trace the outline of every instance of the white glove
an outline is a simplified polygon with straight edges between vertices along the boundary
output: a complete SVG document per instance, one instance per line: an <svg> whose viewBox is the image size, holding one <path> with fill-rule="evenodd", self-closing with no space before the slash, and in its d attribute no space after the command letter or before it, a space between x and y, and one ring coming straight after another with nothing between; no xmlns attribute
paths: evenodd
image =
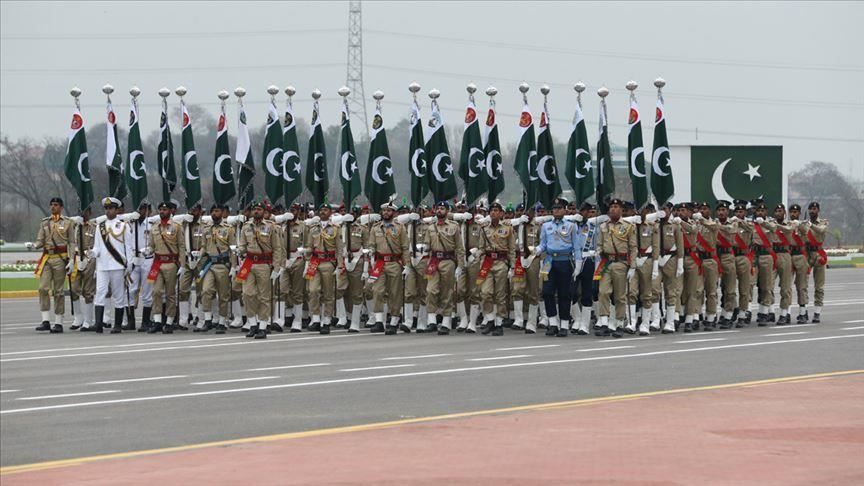
<svg viewBox="0 0 864 486"><path fill-rule="evenodd" d="M407 278L410 270L408 266L405 266L403 269L402 273L402 277L405 278Z"/></svg>
<svg viewBox="0 0 864 486"><path fill-rule="evenodd" d="M334 214L336 215L332 215L329 219L329 222L333 224L341 224L343 220L343 215L338 214Z"/></svg>
<svg viewBox="0 0 864 486"><path fill-rule="evenodd" d="M737 219L737 216L733 216L729 218L728 221L732 223L738 222L740 221L738 217Z"/></svg>
<svg viewBox="0 0 864 486"><path fill-rule="evenodd" d="M135 266L142 266L144 261L145 260L141 257L133 257L131 260L132 265Z"/></svg>
<svg viewBox="0 0 864 486"><path fill-rule="evenodd" d="M373 223L381 220L380 214L374 213L371 214L361 215L358 222L362 225Z"/></svg>
<svg viewBox="0 0 864 486"><path fill-rule="evenodd" d="M141 250L141 254L145 256L146 257L152 256L153 255L153 251L150 247L146 247Z"/></svg>
<svg viewBox="0 0 864 486"><path fill-rule="evenodd" d="M421 222L426 224L430 224L434 223L437 219L437 216L430 216L422 219Z"/></svg>
<svg viewBox="0 0 864 486"><path fill-rule="evenodd" d="M85 257L90 258L95 258L95 254L93 250L92 249L88 249L84 251L84 253Z"/></svg>
<svg viewBox="0 0 864 486"><path fill-rule="evenodd" d="M476 259L476 258L479 253L479 249L475 248L473 248L469 250L469 254L467 260L469 264L473 263Z"/></svg>
<svg viewBox="0 0 864 486"><path fill-rule="evenodd" d="M199 250L194 250L190 252L190 253L193 259L195 259L200 258L201 254L201 251Z"/></svg>
<svg viewBox="0 0 864 486"><path fill-rule="evenodd" d="M764 219L761 217L757 217L754 221L758 224L762 224L764 223Z"/></svg>
<svg viewBox="0 0 864 486"><path fill-rule="evenodd" d="M473 216L471 213L466 212L462 212L460 213L452 213L453 220L459 222L472 220Z"/></svg>
<svg viewBox="0 0 864 486"><path fill-rule="evenodd" d="M361 280L366 281L367 281L369 277L369 273L366 271L364 271L361 275Z"/></svg>
<svg viewBox="0 0 864 486"><path fill-rule="evenodd" d="M658 262L657 260L654 260L651 276L652 280L656 279L659 275L659 271Z"/></svg>
<svg viewBox="0 0 864 486"><path fill-rule="evenodd" d="M554 217L550 215L547 215L543 216L535 217L534 220L537 223L541 225L554 219Z"/></svg>
<svg viewBox="0 0 864 486"><path fill-rule="evenodd" d="M178 278L182 276L186 271L186 269L184 266L180 266L179 271L178 269L177 276Z"/></svg>
<svg viewBox="0 0 864 486"><path fill-rule="evenodd" d="M190 223L194 220L194 216L190 214L180 214L172 217L172 221L176 223Z"/></svg>
<svg viewBox="0 0 864 486"><path fill-rule="evenodd" d="M136 211L137 212L125 213L119 216L118 217L119 220L126 222L139 219L140 218L140 214ZM158 220L158 215L157 218Z"/></svg>
<svg viewBox="0 0 864 486"><path fill-rule="evenodd" d="M488 225L491 221L491 217L487 216L479 215L473 218L473 220L475 225L483 226ZM514 220L510 220L511 222Z"/></svg>
<svg viewBox="0 0 864 486"><path fill-rule="evenodd" d="M647 260L647 257L637 257L636 260L636 266L637 268L641 268Z"/></svg>
<svg viewBox="0 0 864 486"><path fill-rule="evenodd" d="M236 276L238 271L238 267L237 266L233 266L230 270L229 273L229 277L233 280Z"/></svg>
<svg viewBox="0 0 864 486"><path fill-rule="evenodd" d="M423 244L421 243L416 245L417 252L423 254L427 253L428 249L426 244Z"/></svg>
<svg viewBox="0 0 864 486"><path fill-rule="evenodd" d="M632 268L627 271L627 279L628 281L632 279L635 274L635 269Z"/></svg>
<svg viewBox="0 0 864 486"><path fill-rule="evenodd" d="M678 259L677 264L676 273L676 277L680 277L682 276L684 272L683 265L683 259Z"/></svg>
<svg viewBox="0 0 864 486"><path fill-rule="evenodd" d="M692 219L693 219L698 221L706 219L702 216L701 212L695 212L694 214L693 212Z"/></svg>
<svg viewBox="0 0 864 486"><path fill-rule="evenodd" d="M565 215L563 219L567 221L575 222L579 222L583 221L583 219L582 215L577 213L578 214L566 215Z"/></svg>
<svg viewBox="0 0 864 486"><path fill-rule="evenodd" d="M304 265L303 271L303 275L306 275L308 271L309 267L309 261L306 261Z"/></svg>
<svg viewBox="0 0 864 486"><path fill-rule="evenodd" d="M319 216L315 216L311 218L307 218L304 222L307 226L313 226L319 223L320 223L320 218Z"/></svg>
<svg viewBox="0 0 864 486"><path fill-rule="evenodd" d="M204 224L212 224L213 222L212 216L206 215L201 217L199 221Z"/></svg>
<svg viewBox="0 0 864 486"><path fill-rule="evenodd" d="M27 242L26 241L25 246L28 250L31 250L35 248L35 244L32 242Z"/></svg>
<svg viewBox="0 0 864 486"><path fill-rule="evenodd" d="M583 269L583 265L584 261L580 259L576 262L572 276L574 282L577 281L582 272Z"/></svg>
<svg viewBox="0 0 864 486"><path fill-rule="evenodd" d="M660 210L654 213L649 213L651 214L646 215L645 220L646 223L652 223L657 220L662 218L665 217L665 211Z"/></svg>
<svg viewBox="0 0 864 486"><path fill-rule="evenodd" d="M638 224L642 222L642 217L639 215L635 215L627 217L621 218L621 220L632 224Z"/></svg>
<svg viewBox="0 0 864 486"><path fill-rule="evenodd" d="M454 275L456 280L458 280L460 277L462 273L462 268L460 267L456 267Z"/></svg>
<svg viewBox="0 0 864 486"><path fill-rule="evenodd" d="M333 275L338 277L340 274L341 269L337 266L334 268Z"/></svg>
<svg viewBox="0 0 864 486"><path fill-rule="evenodd" d="M682 221L683 220L679 217L676 216L670 219L670 221L674 224L680 224Z"/></svg>
<svg viewBox="0 0 864 486"><path fill-rule="evenodd" d="M71 275L73 272L75 268L75 260L74 258L70 258L65 267L67 275Z"/></svg>
<svg viewBox="0 0 864 486"><path fill-rule="evenodd" d="M78 224L78 225L83 224L83 218L80 216L75 216L69 218L73 223Z"/></svg>
<svg viewBox="0 0 864 486"><path fill-rule="evenodd" d="M595 224L593 225L598 225L603 223L609 220L609 219L608 215L602 214L604 215L599 215L588 219L588 223Z"/></svg>
<svg viewBox="0 0 864 486"><path fill-rule="evenodd" d="M792 220L791 222L790 220L790 224L793 229L797 229L799 227L800 221L796 220Z"/></svg>
<svg viewBox="0 0 864 486"><path fill-rule="evenodd" d="M407 224L412 221L416 221L420 219L420 215L416 213L409 213L400 215L395 218L397 223L403 224Z"/></svg>
<svg viewBox="0 0 864 486"><path fill-rule="evenodd" d="M582 252L582 258L592 258L596 256L596 251L594 250L590 250Z"/></svg>
<svg viewBox="0 0 864 486"><path fill-rule="evenodd" d="M284 270L280 267L279 267L272 269L270 279L274 282L278 280Z"/></svg>
<svg viewBox="0 0 864 486"><path fill-rule="evenodd" d="M284 214L278 215L274 217L274 221L278 224L281 224L285 222L290 221L294 219L294 217L293 213L289 212L285 212Z"/></svg>
<svg viewBox="0 0 864 486"><path fill-rule="evenodd" d="M538 247L536 247L534 251L534 255L537 256L541 255L542 251L542 249L539 245Z"/></svg>
<svg viewBox="0 0 864 486"><path fill-rule="evenodd" d="M93 220L97 225L102 223L107 220L107 216L105 215L101 215Z"/></svg>
<svg viewBox="0 0 864 486"><path fill-rule="evenodd" d="M509 224L514 227L517 227L529 221L529 219L526 214L525 216L524 213L522 216L515 218L509 220ZM479 218L475 218L475 222L477 222L481 218L477 217Z"/></svg>
<svg viewBox="0 0 864 486"><path fill-rule="evenodd" d="M343 215L340 215L340 222L343 223L348 223L356 221L353 215L354 214L347 213Z"/></svg>

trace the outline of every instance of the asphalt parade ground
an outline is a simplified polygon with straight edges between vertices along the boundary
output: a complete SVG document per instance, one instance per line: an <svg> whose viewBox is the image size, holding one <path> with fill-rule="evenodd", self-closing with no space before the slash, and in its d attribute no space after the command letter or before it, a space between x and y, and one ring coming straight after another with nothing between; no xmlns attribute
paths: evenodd
<svg viewBox="0 0 864 486"><path fill-rule="evenodd" d="M407 334L272 334L265 340L252 340L235 331L225 335L178 333L170 335L67 333L36 334L37 299L0 300L0 473L5 484L129 484L140 483L239 482L262 473L255 484L395 484L560 483L565 480L663 482L818 482L861 483L864 478L864 276L858 269L829 270L821 324L755 327L722 331L620 338L587 336L549 337L505 330L505 336ZM640 476L632 469L637 466L657 473Z"/></svg>

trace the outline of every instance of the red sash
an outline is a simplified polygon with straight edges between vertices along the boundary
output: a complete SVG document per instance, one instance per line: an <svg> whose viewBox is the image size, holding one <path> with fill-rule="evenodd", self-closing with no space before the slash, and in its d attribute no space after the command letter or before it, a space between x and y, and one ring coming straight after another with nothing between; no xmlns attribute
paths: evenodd
<svg viewBox="0 0 864 486"><path fill-rule="evenodd" d="M149 272L147 277L147 281L153 283L158 277L159 273L162 263L175 263L176 265L177 260L176 256L172 255L156 255L152 264Z"/></svg>
<svg viewBox="0 0 864 486"><path fill-rule="evenodd" d="M485 255L480 269L476 280L476 284L479 285L486 279L494 261L490 255Z"/></svg>
<svg viewBox="0 0 864 486"><path fill-rule="evenodd" d="M437 256L433 255L430 257L425 271L427 278L432 276L437 272L440 259Z"/></svg>
<svg viewBox="0 0 864 486"><path fill-rule="evenodd" d="M773 262L773 268L776 269L777 265L777 256L770 241L762 228L760 224L756 223L754 227L759 237L762 242L760 246L767 248L772 258Z"/></svg>
<svg viewBox="0 0 864 486"><path fill-rule="evenodd" d="M682 235L685 248L685 256L689 255L697 265L699 274L702 275L703 271L702 266L702 261L695 250L695 246L691 243L687 235L682 230Z"/></svg>
<svg viewBox="0 0 864 486"><path fill-rule="evenodd" d="M605 270L609 261L605 257L601 257L601 259L598 264L596 268L593 276L593 280L601 280L601 275Z"/></svg>
<svg viewBox="0 0 864 486"><path fill-rule="evenodd" d="M808 256L805 245L799 234L797 232L793 232L792 235L795 245L799 247L800 254L804 257L807 262L808 266L807 273L809 274L811 270L809 263Z"/></svg>
<svg viewBox="0 0 864 486"><path fill-rule="evenodd" d="M524 280L525 276L525 269L522 265L521 258L517 257L515 262L514 269L513 281L520 281Z"/></svg>
<svg viewBox="0 0 864 486"><path fill-rule="evenodd" d="M704 238L701 233L697 233L697 241L705 252L710 254L712 259L716 262L718 269L718 273L722 274L723 272L719 257L716 252ZM719 231L718 234L719 237Z"/></svg>
<svg viewBox="0 0 864 486"><path fill-rule="evenodd" d="M754 257L754 252L751 250L748 251L748 247L747 246L739 234L736 233L735 240L738 250L742 252L746 252L745 255L752 265Z"/></svg>
<svg viewBox="0 0 864 486"><path fill-rule="evenodd" d="M236 278L237 281L242 282L247 279L252 267L253 262L249 257L245 258L243 263L238 271Z"/></svg>
<svg viewBox="0 0 864 486"><path fill-rule="evenodd" d="M826 265L828 260L827 252L822 248L823 244L816 239L812 231L808 231L807 236L809 245L813 247L817 247L817 252L819 256L817 263L820 265Z"/></svg>
<svg viewBox="0 0 864 486"><path fill-rule="evenodd" d="M789 241L788 239L782 231L782 230L777 229L779 230L775 230L775 233L780 241L781 245L787 247L791 246Z"/></svg>
<svg viewBox="0 0 864 486"><path fill-rule="evenodd" d="M308 267L306 272L304 276L305 279L310 280L313 278L322 260L318 256L313 254L310 259Z"/></svg>
<svg viewBox="0 0 864 486"><path fill-rule="evenodd" d="M721 234L723 233L718 232L717 234L718 240L718 242L722 248L731 248L733 245Z"/></svg>

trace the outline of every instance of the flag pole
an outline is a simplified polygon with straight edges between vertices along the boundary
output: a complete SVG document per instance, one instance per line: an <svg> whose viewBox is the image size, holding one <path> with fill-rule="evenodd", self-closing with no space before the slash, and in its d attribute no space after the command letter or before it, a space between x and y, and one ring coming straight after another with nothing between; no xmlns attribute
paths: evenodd
<svg viewBox="0 0 864 486"><path fill-rule="evenodd" d="M243 164L236 160L238 168L236 173L238 187L237 185L238 214L242 214L244 208L242 207L243 195L241 192L240 181L240 175ZM237 98L239 111L244 111L243 97L246 95L246 90L241 86L235 87L234 93ZM238 119L239 121L239 114Z"/></svg>
<svg viewBox="0 0 864 486"><path fill-rule="evenodd" d="M79 98L82 93L81 89L76 86L71 89L70 93L74 100L76 111L80 112L80 103ZM75 314L72 296L72 286L71 273L67 272L67 279L69 290L70 304L71 314L74 321ZM77 255L78 261L80 261L82 249L81 248L83 241L83 221L78 227L79 244L77 245ZM79 203L78 205L80 214L83 220L83 215L86 209L81 209L81 199L77 195L77 190L76 192L76 197ZM77 262L75 262L76 255L73 254L73 269Z"/></svg>
<svg viewBox="0 0 864 486"><path fill-rule="evenodd" d="M605 214L606 210L608 209L606 200L608 195L603 193L604 175L604 166L603 161L600 160L598 152L597 169L598 169L597 186L595 190L599 214ZM601 117L603 122L608 126L608 115L605 99L609 93L608 87L602 86L597 91L598 95L601 99L600 103ZM608 136L608 127L607 129L607 138ZM614 179L614 173L612 175Z"/></svg>
<svg viewBox="0 0 864 486"><path fill-rule="evenodd" d="M527 93L529 91L530 87L527 82L522 81L518 88L522 95L523 105L527 105L528 102ZM527 189L523 184L522 199L523 207L527 208ZM528 167L529 175L530 173L530 167Z"/></svg>
<svg viewBox="0 0 864 486"><path fill-rule="evenodd" d="M660 104L664 105L663 113L665 119L665 101L662 92L662 88L666 86L666 81L661 77L659 77L652 82L657 89L657 98ZM659 202L656 198L654 192L653 187L651 187L649 192L650 194L650 200L654 202L657 210L661 210ZM655 121L655 129L657 124ZM653 165L652 167L652 174L653 172ZM660 307L663 309L664 305ZM665 204L666 200L662 203ZM649 183L650 185L650 178Z"/></svg>
<svg viewBox="0 0 864 486"><path fill-rule="evenodd" d="M168 173L167 165L168 161L167 155L163 161L161 154L157 154L157 158L162 162L160 169L160 176L162 180L162 186L163 200L167 201L171 199L171 195L172 189L170 185L170 181L167 179ZM163 87L157 92L162 99L161 105L164 115L165 113L166 148L170 148L171 152L173 152L173 147L169 147L168 144L171 136L167 117L168 109L167 98L171 93L167 87Z"/></svg>

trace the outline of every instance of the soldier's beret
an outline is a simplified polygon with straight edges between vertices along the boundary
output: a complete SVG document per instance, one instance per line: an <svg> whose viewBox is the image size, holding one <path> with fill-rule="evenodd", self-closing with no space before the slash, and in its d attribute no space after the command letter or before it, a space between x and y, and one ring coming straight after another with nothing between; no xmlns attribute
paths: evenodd
<svg viewBox="0 0 864 486"><path fill-rule="evenodd" d="M689 209L689 203L685 202L681 202L674 205L675 210L676 209Z"/></svg>
<svg viewBox="0 0 864 486"><path fill-rule="evenodd" d="M102 203L103 207L107 208L112 207L117 208L121 207L121 202L119 199L112 197L105 197L107 198L103 198Z"/></svg>
<svg viewBox="0 0 864 486"><path fill-rule="evenodd" d="M215 210L220 210L220 212L222 208L220 204L215 203L210 207L209 211L211 212Z"/></svg>
<svg viewBox="0 0 864 486"><path fill-rule="evenodd" d="M388 209L395 210L398 208L391 202L386 202L382 204L381 203L380 209Z"/></svg>
<svg viewBox="0 0 864 486"><path fill-rule="evenodd" d="M261 209L265 209L265 203L262 201L256 201L252 203L249 205L250 209L256 209L260 208Z"/></svg>
<svg viewBox="0 0 864 486"><path fill-rule="evenodd" d="M635 203L632 201L623 201L623 207L629 209L635 209Z"/></svg>
<svg viewBox="0 0 864 486"><path fill-rule="evenodd" d="M159 203L157 208L160 209L172 209L174 208L170 202L166 201L163 201Z"/></svg>
<svg viewBox="0 0 864 486"><path fill-rule="evenodd" d="M710 204L706 201L701 201L696 204L696 205L699 209L704 208L710 208Z"/></svg>
<svg viewBox="0 0 864 486"><path fill-rule="evenodd" d="M146 200L142 200L139 205L138 207L139 209L144 208L149 209L152 207L150 203Z"/></svg>
<svg viewBox="0 0 864 486"><path fill-rule="evenodd" d="M789 209L790 209L790 211L794 210L799 211L801 210L801 206L800 205L796 203L797 204L792 204Z"/></svg>
<svg viewBox="0 0 864 486"><path fill-rule="evenodd" d="M808 206L808 209L814 209L812 208L820 209L820 203L816 201L812 201Z"/></svg>
<svg viewBox="0 0 864 486"><path fill-rule="evenodd" d="M62 198L58 197L54 197L50 199L49 204L56 203L60 205L60 206L64 206L64 203Z"/></svg>
<svg viewBox="0 0 864 486"><path fill-rule="evenodd" d="M586 211L594 209L596 209L596 206L586 201L587 202L583 202L580 208L579 207L580 211Z"/></svg>
<svg viewBox="0 0 864 486"><path fill-rule="evenodd" d="M445 200L440 200L435 204L435 208L442 207L447 208L445 209L450 209L450 205L449 201Z"/></svg>
<svg viewBox="0 0 864 486"><path fill-rule="evenodd" d="M525 209L525 205L524 203L520 203L516 206L516 210L524 211Z"/></svg>
<svg viewBox="0 0 864 486"><path fill-rule="evenodd" d="M490 204L490 210L497 209L503 210L503 208L502 204L498 201L495 201ZM512 208L508 208L508 209L512 210Z"/></svg>
<svg viewBox="0 0 864 486"><path fill-rule="evenodd" d="M652 210L652 211L656 209L656 206L652 203L650 202L645 205L645 209Z"/></svg>
<svg viewBox="0 0 864 486"><path fill-rule="evenodd" d="M721 208L729 208L731 204L729 201L723 200L718 200L715 207L718 209Z"/></svg>
<svg viewBox="0 0 864 486"><path fill-rule="evenodd" d="M189 210L198 209L202 209L203 207L202 203L198 202L189 207Z"/></svg>
<svg viewBox="0 0 864 486"><path fill-rule="evenodd" d="M784 204L783 203L779 203L775 208L775 210L777 209L781 209L785 210L786 209Z"/></svg>
<svg viewBox="0 0 864 486"><path fill-rule="evenodd" d="M741 202L736 203L735 208L736 212L738 210L742 210L746 211L747 209L747 202L745 201Z"/></svg>
<svg viewBox="0 0 864 486"><path fill-rule="evenodd" d="M538 201L535 205L534 207L535 211L545 209L544 205L540 202Z"/></svg>
<svg viewBox="0 0 864 486"><path fill-rule="evenodd" d="M618 198L614 198L609 201L609 206L616 205L621 206L619 207L624 207L624 201Z"/></svg>
<svg viewBox="0 0 864 486"><path fill-rule="evenodd" d="M670 209L674 208L674 204L670 201L667 201L664 206L666 208Z"/></svg>

